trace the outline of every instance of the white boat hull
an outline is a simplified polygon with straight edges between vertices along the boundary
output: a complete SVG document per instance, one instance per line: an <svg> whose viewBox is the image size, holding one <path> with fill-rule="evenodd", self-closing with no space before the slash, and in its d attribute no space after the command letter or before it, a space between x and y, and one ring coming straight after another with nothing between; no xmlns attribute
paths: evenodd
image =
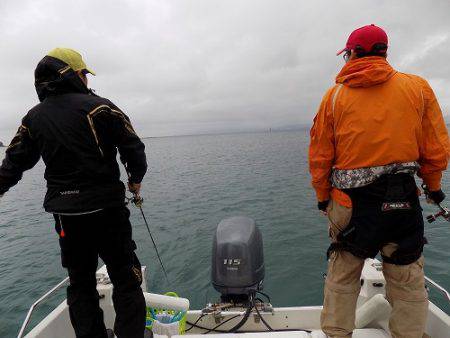
<svg viewBox="0 0 450 338"><path fill-rule="evenodd" d="M261 337L281 337L285 338L304 337L326 337L320 329L320 318L321 306L305 306L301 307L294 307L274 308L272 312L261 312L262 316L273 329L285 332L268 332L256 314L251 315L240 331L258 331L253 333L210 333L220 337L240 337L244 338ZM367 259L362 276L364 281L358 301L358 307L356 317L357 328L352 337L390 337L388 326L390 307L384 297L384 289L385 281L378 261ZM76 336L70 323L67 302L63 302L26 335L27 338L71 338ZM426 334L433 338L450 338L450 317L430 301L427 321ZM112 284L99 282L98 289L101 296L100 304L103 310L106 327L113 328L115 315L112 300ZM207 315L201 318L197 324L202 327L213 328L218 324L238 314L242 314L243 310L222 311L219 319L212 315ZM187 318L189 322L195 322L202 314L200 310L188 311ZM205 330L194 327L185 334L194 337L199 337ZM237 318L221 326L220 329L225 331L233 327L240 319ZM103 266L98 272L98 274L106 275L106 270ZM142 286L145 292L146 286L145 280ZM301 331L303 329L311 332Z"/></svg>

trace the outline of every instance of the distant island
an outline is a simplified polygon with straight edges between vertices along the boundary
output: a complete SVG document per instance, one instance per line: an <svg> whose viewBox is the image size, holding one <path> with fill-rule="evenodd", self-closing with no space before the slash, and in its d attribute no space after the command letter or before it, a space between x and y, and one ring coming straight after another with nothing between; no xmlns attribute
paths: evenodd
<svg viewBox="0 0 450 338"><path fill-rule="evenodd" d="M259 133L267 132L268 133L276 132L280 132L303 131L311 129L311 124L304 124L294 124L277 126L264 128L260 128L234 129L228 129L218 130L210 132L206 131L202 131L194 133L189 133L173 134L154 136L150 136L140 137L143 139L164 138L169 137L202 136L222 135L233 134Z"/></svg>
<svg viewBox="0 0 450 338"><path fill-rule="evenodd" d="M0 147L5 147L5 146L0 140Z"/></svg>

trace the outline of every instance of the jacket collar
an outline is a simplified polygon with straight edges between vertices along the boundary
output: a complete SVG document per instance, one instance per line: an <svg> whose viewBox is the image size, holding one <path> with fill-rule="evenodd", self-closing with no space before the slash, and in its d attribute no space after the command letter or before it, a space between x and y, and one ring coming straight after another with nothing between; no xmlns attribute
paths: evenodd
<svg viewBox="0 0 450 338"><path fill-rule="evenodd" d="M90 93L90 91L75 72L64 62L56 58L49 56L45 56L39 63L35 71L35 86L39 99L41 102L48 97L68 93Z"/></svg>
<svg viewBox="0 0 450 338"><path fill-rule="evenodd" d="M371 56L369 57L365 57L352 60L346 63L336 78L336 83L340 83L350 87L370 87L388 81L391 77L395 75L397 71L393 69L384 57Z"/></svg>

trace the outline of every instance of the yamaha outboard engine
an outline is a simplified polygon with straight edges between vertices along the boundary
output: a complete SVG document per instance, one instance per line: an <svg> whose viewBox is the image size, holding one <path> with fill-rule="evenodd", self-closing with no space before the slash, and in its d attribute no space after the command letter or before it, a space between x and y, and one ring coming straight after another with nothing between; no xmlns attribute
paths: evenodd
<svg viewBox="0 0 450 338"><path fill-rule="evenodd" d="M247 217L233 217L221 221L218 225L214 239L212 259L212 282L214 287L221 295L222 301L236 303L248 301L249 296L262 288L265 271L264 264L262 236L254 221Z"/></svg>

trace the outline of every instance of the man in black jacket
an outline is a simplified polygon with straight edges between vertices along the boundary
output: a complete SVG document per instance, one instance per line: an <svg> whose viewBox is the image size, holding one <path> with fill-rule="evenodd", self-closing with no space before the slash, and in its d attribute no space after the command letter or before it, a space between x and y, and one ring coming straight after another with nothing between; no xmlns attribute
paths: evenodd
<svg viewBox="0 0 450 338"><path fill-rule="evenodd" d="M21 179L23 172L33 167L41 157L46 165L45 176L48 188L43 207L54 216L60 244L62 264L68 271L70 283L67 289L67 300L71 321L77 337L107 337L102 311L99 306L99 297L96 287L96 272L99 256L105 263L114 288L113 300L116 313L115 332L118 337L143 337L145 328L145 301L140 286L142 279L140 263L134 252L136 248L129 220L129 211L125 205L125 188L120 179L119 166L116 159L117 150L130 175L128 184L130 190L138 195L141 182L147 170L145 147L135 132L128 117L110 101L94 94L87 86L86 73L95 74L87 68L79 53L68 48L56 48L40 61L35 71L35 85L40 103L28 112L6 152L6 156L0 168L0 197Z"/></svg>

